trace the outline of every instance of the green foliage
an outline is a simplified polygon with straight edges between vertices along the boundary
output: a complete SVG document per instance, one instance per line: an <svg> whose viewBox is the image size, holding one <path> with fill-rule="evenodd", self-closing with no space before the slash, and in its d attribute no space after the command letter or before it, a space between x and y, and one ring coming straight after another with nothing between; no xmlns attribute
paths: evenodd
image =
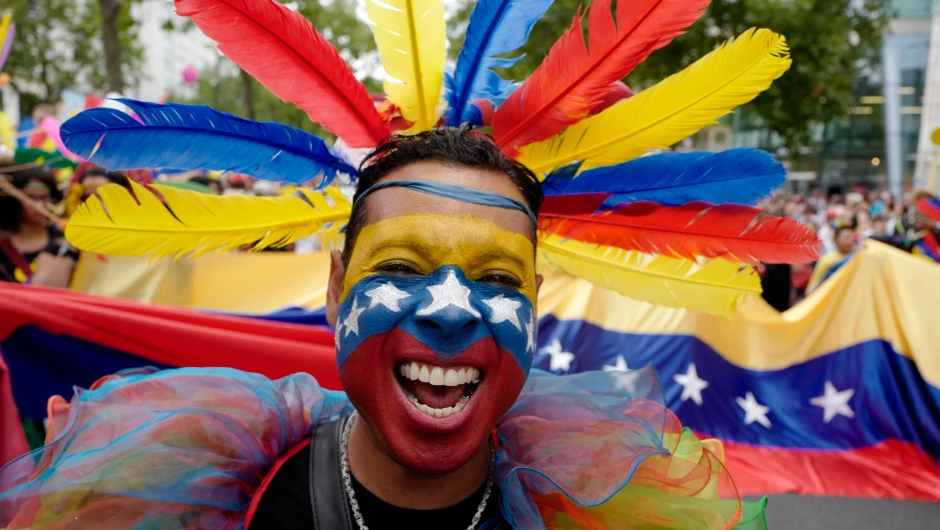
<svg viewBox="0 0 940 530"><path fill-rule="evenodd" d="M648 87L693 63L730 38L752 27L769 28L786 36L793 60L792 68L767 91L746 107L752 125L762 125L780 134L790 148L810 143L810 125L828 122L847 113L852 101L852 86L860 70L877 67L882 35L886 25L886 0L712 0L704 16L683 35L652 55L623 81L636 91ZM526 78L539 64L555 41L570 27L572 18L581 2L577 0L555 0L554 4L537 24L523 50L527 55L503 76L517 80ZM453 24L459 29L451 33L451 55L455 58L463 38L463 30L475 3L471 1L460 9Z"/></svg>
<svg viewBox="0 0 940 530"><path fill-rule="evenodd" d="M355 16L356 0L334 0L329 3L309 0L305 2L294 2L300 12L336 47L347 62L368 61L376 50L370 27ZM219 110L242 116L246 115L245 91L238 72L226 59L216 67L201 73L197 96L189 99L178 97L172 98L180 102L207 104ZM284 103L256 81L252 80L252 99L255 110L255 119L262 121L274 121L293 126L329 138L330 134L318 124L312 122L305 113L293 105ZM370 91L381 91L381 83L371 77L362 81ZM186 19L177 21L177 27L183 27L192 21Z"/></svg>
<svg viewBox="0 0 940 530"><path fill-rule="evenodd" d="M104 92L106 85L105 62L101 37L100 9L97 1L77 2L73 0L6 0L6 7L13 10L16 27L15 40L4 70L12 76L12 83L17 92L33 94L27 100L38 98L50 102L56 102L63 89L87 87L96 92ZM118 23L126 78L132 87L138 77L143 61L143 49L136 41L136 24L130 14L129 2L124 1Z"/></svg>

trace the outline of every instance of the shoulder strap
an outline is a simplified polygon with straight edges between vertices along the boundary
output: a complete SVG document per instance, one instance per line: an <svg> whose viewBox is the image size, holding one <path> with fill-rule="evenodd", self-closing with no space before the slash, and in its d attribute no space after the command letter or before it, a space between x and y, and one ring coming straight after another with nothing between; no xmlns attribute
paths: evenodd
<svg viewBox="0 0 940 530"><path fill-rule="evenodd" d="M30 264L23 254L16 248L8 237L4 236L0 236L0 251L7 256L12 263L14 267L19 269L25 274L27 278L31 278L32 274L32 270ZM14 271L8 271L12 274Z"/></svg>
<svg viewBox="0 0 940 530"><path fill-rule="evenodd" d="M348 510L348 502L341 476L340 447L343 429L349 417L318 426L311 435L310 467L310 492L314 523L314 530L353 530Z"/></svg>

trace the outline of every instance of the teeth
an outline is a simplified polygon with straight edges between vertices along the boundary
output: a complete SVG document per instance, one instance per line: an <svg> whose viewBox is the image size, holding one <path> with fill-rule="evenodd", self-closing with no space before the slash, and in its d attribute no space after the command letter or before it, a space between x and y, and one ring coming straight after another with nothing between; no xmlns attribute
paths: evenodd
<svg viewBox="0 0 940 530"><path fill-rule="evenodd" d="M468 367L450 368L445 370L444 368L431 365L427 365L415 362L400 364L399 371L400 375L407 379L420 381L436 386L456 386L471 383L479 383L480 372L477 368Z"/></svg>
<svg viewBox="0 0 940 530"><path fill-rule="evenodd" d="M433 386L444 386L444 372L442 368L438 367L434 367L431 371L429 383Z"/></svg>
<svg viewBox="0 0 940 530"><path fill-rule="evenodd" d="M478 384L480 371L470 367L462 367L455 369L444 369L440 367L426 365L415 362L402 364L399 368L399 373L406 379L422 381L435 386L455 386L473 382ZM433 408L420 402L408 389L404 389L407 397L419 410L435 418L445 418L460 412L469 401L470 397L462 396L454 406L440 409Z"/></svg>
<svg viewBox="0 0 940 530"><path fill-rule="evenodd" d="M463 397L452 407L448 407L441 409L433 408L419 402L415 396L406 390L406 394L409 400L421 411L435 418L445 418L458 413L465 406L469 399L468 397Z"/></svg>

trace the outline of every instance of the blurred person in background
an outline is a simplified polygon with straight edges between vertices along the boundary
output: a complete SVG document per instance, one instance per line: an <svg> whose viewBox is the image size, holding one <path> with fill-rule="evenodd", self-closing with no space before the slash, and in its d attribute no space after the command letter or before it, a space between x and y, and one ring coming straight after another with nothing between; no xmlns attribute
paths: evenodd
<svg viewBox="0 0 940 530"><path fill-rule="evenodd" d="M873 215L872 220L872 224L871 233L865 237L882 238L890 236L889 230L890 226L889 222L890 220L888 216L882 213Z"/></svg>
<svg viewBox="0 0 940 530"><path fill-rule="evenodd" d="M68 245L61 230L33 205L47 209L63 199L52 176L37 169L14 172L9 179L13 186L21 191L32 201L32 205L23 204L12 195L0 194L0 281L23 283L52 287L67 287L77 258L77 252ZM0 161L0 166L11 165Z"/></svg>
<svg viewBox="0 0 940 530"><path fill-rule="evenodd" d="M109 172L102 168L96 167L87 171L83 176L80 181L82 192L82 202L94 195L99 188L110 183L114 183L126 188L129 188L128 178L120 172Z"/></svg>
<svg viewBox="0 0 940 530"><path fill-rule="evenodd" d="M805 297L807 287L808 287L810 277L815 266L816 262L808 262L810 263L791 264L791 298L790 305L793 305ZM803 220L804 224L813 231L818 233L818 224L811 220Z"/></svg>
<svg viewBox="0 0 940 530"><path fill-rule="evenodd" d="M762 289L762 296L766 302L777 310L783 312L790 308L791 300L791 266L787 264L767 264L761 263L757 270L760 276ZM767 211L773 215L780 215L786 209L786 204L773 204Z"/></svg>
<svg viewBox="0 0 940 530"><path fill-rule="evenodd" d="M836 231L834 240L836 249L823 255L817 262L810 277L806 290L807 295L812 293L819 285L825 277L830 268L841 260L855 249L856 241L854 228L850 225L846 225L841 227Z"/></svg>
<svg viewBox="0 0 940 530"><path fill-rule="evenodd" d="M130 189L128 179L124 174L117 172L110 172L100 167L83 162L76 171L68 188L65 200L65 211L67 217L71 217L82 203L95 194L100 187L110 183L115 183Z"/></svg>
<svg viewBox="0 0 940 530"><path fill-rule="evenodd" d="M212 179L207 176L202 175L198 175L192 177L187 180L190 182L194 182L205 186L213 190L217 195L221 195L223 191L222 186L219 180Z"/></svg>

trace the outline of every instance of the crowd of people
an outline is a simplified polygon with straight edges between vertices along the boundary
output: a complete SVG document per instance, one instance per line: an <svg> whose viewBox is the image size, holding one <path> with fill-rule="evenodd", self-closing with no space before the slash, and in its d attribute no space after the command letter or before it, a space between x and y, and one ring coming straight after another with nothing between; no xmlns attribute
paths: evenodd
<svg viewBox="0 0 940 530"><path fill-rule="evenodd" d="M770 214L790 217L798 220L815 231L824 245L823 255L816 262L801 264L770 264L760 267L765 300L776 309L784 311L817 288L868 238L887 243L906 251L918 253L918 243L928 231L931 235L936 229L936 223L917 212L916 199L929 194L915 191L908 186L899 199L884 188L872 190L860 186L845 193L831 193L817 188L806 194L779 193L758 205Z"/></svg>

